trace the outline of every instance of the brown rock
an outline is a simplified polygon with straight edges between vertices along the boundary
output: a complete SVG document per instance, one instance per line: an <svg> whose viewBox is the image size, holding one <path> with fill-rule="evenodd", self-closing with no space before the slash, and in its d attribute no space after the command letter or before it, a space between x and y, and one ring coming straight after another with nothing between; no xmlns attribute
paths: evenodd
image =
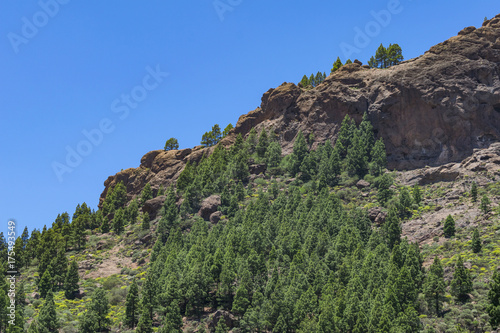
<svg viewBox="0 0 500 333"><path fill-rule="evenodd" d="M250 174L254 174L257 175L265 172L266 168L266 165L264 164L253 164L249 166L249 170Z"/></svg>
<svg viewBox="0 0 500 333"><path fill-rule="evenodd" d="M36 292L33 292L31 295L32 298L35 299L40 299L40 294Z"/></svg>
<svg viewBox="0 0 500 333"><path fill-rule="evenodd" d="M141 238L140 241L143 244L149 244L151 241L152 237L151 233L148 233L148 234Z"/></svg>
<svg viewBox="0 0 500 333"><path fill-rule="evenodd" d="M219 222L223 214L219 211L217 211L211 214L209 219L211 223L216 224Z"/></svg>
<svg viewBox="0 0 500 333"><path fill-rule="evenodd" d="M160 211L163 206L166 197L167 196L163 195L149 200L144 203L143 208L142 207L143 212L148 213L151 220L155 219L157 215Z"/></svg>
<svg viewBox="0 0 500 333"><path fill-rule="evenodd" d="M356 186L358 189L362 189L365 188L370 187L370 183L366 181L363 179L359 180L356 184Z"/></svg>
<svg viewBox="0 0 500 333"><path fill-rule="evenodd" d="M232 329L236 324L236 319L234 315L227 311L223 310L217 310L214 314L209 317L207 321L207 325L210 331L211 332L215 332L216 327L219 321L220 320L224 320L226 325L229 329Z"/></svg>
<svg viewBox="0 0 500 333"><path fill-rule="evenodd" d="M221 203L220 196L218 195L211 195L211 196L202 201L201 207L198 213L199 216L206 220L209 220L211 214L217 211L217 210Z"/></svg>

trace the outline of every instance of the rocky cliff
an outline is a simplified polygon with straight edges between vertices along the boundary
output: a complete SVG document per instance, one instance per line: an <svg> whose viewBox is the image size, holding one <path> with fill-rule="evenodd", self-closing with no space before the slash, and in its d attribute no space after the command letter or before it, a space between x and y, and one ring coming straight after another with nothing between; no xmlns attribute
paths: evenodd
<svg viewBox="0 0 500 333"><path fill-rule="evenodd" d="M500 139L500 14L494 18L485 22L481 28L467 27L448 40L433 47L423 55L387 69L370 69L357 63L343 66L316 88L305 90L292 83L285 83L264 93L260 107L240 117L230 135L220 142L224 145L230 145L238 133L246 135L252 127L272 129L278 135L285 153L291 152L294 139L298 132L314 133L315 144L330 139L334 142L343 117L348 114L359 122L366 111L379 137L383 137L387 150L390 169L413 169L427 166L437 166L462 160L472 155L474 149L487 147ZM139 168L125 170L107 179L101 201L105 197L107 190L119 181L123 181L130 196L138 194L149 181L156 190L161 184L168 185L177 178L187 161L197 161L210 149L196 148L170 152L152 151L143 157Z"/></svg>

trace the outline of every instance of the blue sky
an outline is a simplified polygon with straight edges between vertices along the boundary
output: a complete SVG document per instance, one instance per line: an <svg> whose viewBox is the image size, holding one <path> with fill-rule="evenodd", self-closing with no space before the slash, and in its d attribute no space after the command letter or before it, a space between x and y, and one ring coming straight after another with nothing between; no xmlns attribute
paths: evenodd
<svg viewBox="0 0 500 333"><path fill-rule="evenodd" d="M469 2L462 0L452 2L407 0L371 1L303 1L299 2L232 0L176 1L97 1L43 0L38 1L1 1L0 6L0 150L1 158L0 230L5 230L9 218L16 218L19 234L26 225L30 230L52 224L58 213L66 211L72 214L77 204L85 202L95 209L106 177L123 169L139 166L141 157L148 151L162 148L169 137L177 137L182 148L198 145L202 134L218 122L223 128L229 123L235 124L239 116L257 107L264 92L285 82L298 82L303 75L324 71L328 73L337 56L346 61L344 49L349 45L357 50L350 56L366 63L379 44L399 43L406 59L418 56L435 44L455 35L466 26L480 26L485 16L490 18L500 12L499 0ZM355 37L360 30L370 33L362 40ZM74 154L67 160L68 150Z"/></svg>

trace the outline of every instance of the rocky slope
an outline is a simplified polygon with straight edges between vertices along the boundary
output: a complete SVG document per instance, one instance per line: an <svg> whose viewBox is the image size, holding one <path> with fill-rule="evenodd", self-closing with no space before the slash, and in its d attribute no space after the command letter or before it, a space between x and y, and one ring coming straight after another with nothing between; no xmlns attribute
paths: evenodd
<svg viewBox="0 0 500 333"><path fill-rule="evenodd" d="M313 89L305 90L292 83L285 83L275 89L271 89L263 95L261 107L240 117L237 124L229 136L222 140L221 144L230 145L238 133L246 135L252 127L273 129L280 139L285 153L291 152L294 139L298 132L314 133L315 144L330 139L334 140L344 117L347 113L359 122L366 111L374 126L377 136L383 137L387 150L390 169L406 170L428 166L435 166L460 161L472 155L474 149L489 147L492 142L500 141L500 14L485 23L481 28L467 27L448 40L433 47L422 56L384 70L368 68L357 63L346 65L328 77L324 83ZM125 170L107 179L101 198L101 203L109 188L123 180L130 197L137 195L148 181L156 191L161 184L168 185L177 178L187 161L197 161L210 149L196 148L170 152L152 151L143 157L139 168Z"/></svg>

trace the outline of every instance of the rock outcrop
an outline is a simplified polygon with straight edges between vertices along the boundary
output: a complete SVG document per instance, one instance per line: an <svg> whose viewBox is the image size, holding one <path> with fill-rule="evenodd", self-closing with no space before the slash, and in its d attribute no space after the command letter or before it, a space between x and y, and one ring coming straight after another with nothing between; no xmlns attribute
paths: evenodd
<svg viewBox="0 0 500 333"><path fill-rule="evenodd" d="M305 134L314 133L313 148L328 139L335 141L342 120L347 113L359 123L365 111L374 126L376 136L384 138L390 169L409 170L427 166L436 167L463 160L472 155L475 149L486 148L500 139L500 14L477 28L467 27L448 40L434 46L423 55L387 69L370 69L357 62L342 67L314 89L304 90L292 83L285 83L264 93L260 107L240 117L234 129L219 143L225 146L231 145L239 133L246 135L252 128L273 130L279 138L285 154L291 152L294 140L300 130ZM101 204L109 188L123 180L130 198L140 193L144 185L149 182L155 192L162 185L167 186L176 180L187 161L199 161L205 153L210 154L211 148L196 148L172 151L151 151L143 157L139 168L125 170L107 179L101 198ZM483 160L472 160L465 162L476 168L482 168ZM450 169L445 176L452 179L456 172ZM445 175L444 168L438 175ZM428 175L429 182L435 176Z"/></svg>

